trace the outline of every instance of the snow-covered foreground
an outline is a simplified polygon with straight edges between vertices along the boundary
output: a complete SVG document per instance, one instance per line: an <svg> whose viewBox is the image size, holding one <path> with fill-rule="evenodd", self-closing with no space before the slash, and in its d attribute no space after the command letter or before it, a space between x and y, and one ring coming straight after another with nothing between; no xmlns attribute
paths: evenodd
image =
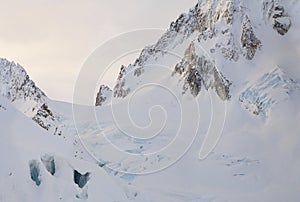
<svg viewBox="0 0 300 202"><path fill-rule="evenodd" d="M50 100L29 78L24 69L19 65L0 58L0 191L0 201L103 201L108 202L121 201L155 202L250 201L298 201L300 190L300 104L299 16L300 4L296 1L263 0L249 1L212 1L201 1L186 14L182 14L170 27L157 43L144 49L133 64L122 67L113 90L103 85L97 93L96 107L79 105ZM80 85L75 87L74 99L95 93L95 86L84 88ZM98 79L95 71L81 72L83 83L89 84Z"/></svg>
<svg viewBox="0 0 300 202"><path fill-rule="evenodd" d="M0 157L2 161L0 171L1 178L0 185L1 189L0 196L0 201L71 201L89 198L90 201L126 201L126 197L125 193L115 181L107 175L107 173L96 164L91 161L89 162L85 160L74 157L77 152L73 143L75 137L69 136L60 137L49 134L30 119L18 111L9 103L5 99L1 99L1 109L0 118L1 126ZM74 169L82 174L90 172L90 178L87 185L80 189L74 180ZM35 176L39 182L32 180Z"/></svg>
<svg viewBox="0 0 300 202"><path fill-rule="evenodd" d="M5 99L1 99L0 119L1 127L1 201L71 201L75 200L102 201L239 201L296 201L299 195L300 179L299 171L300 162L298 155L300 151L299 137L300 125L299 93L294 93L293 98L277 104L268 114L267 120L263 117L259 118L241 107L238 99L227 103L227 114L225 126L220 140L215 150L205 160L199 160L199 152L208 129L211 111L210 107L211 100L219 98L206 92L201 95L203 101L199 105L201 121L199 129L190 149L178 160L172 156L168 156L162 152L157 158L148 157L148 153L159 150L157 148L166 146L174 137L177 127L167 125L155 139L134 141L118 130L113 119L111 107L107 106L95 109L98 116L98 122L93 122L93 107L76 106L86 115L83 119L79 119L76 126L84 144L95 157L104 161L97 162L89 156L86 150L82 149L80 142L76 135L75 125L72 120L72 113L71 104L49 101L49 104L55 113L60 113L62 123L66 125L62 136L50 134L30 119L18 111ZM83 174L90 172L89 179L84 187L80 189L74 180L74 169ZM145 121L148 114L141 111L139 106L131 112L137 120ZM112 142L120 149L124 149L127 153L115 156L108 152ZM31 177L30 162L38 168L39 186ZM171 123L176 120L176 105L167 105L166 111L171 112ZM43 159L50 159L54 159L55 171L52 175ZM147 98L149 106L161 99L163 94L150 93L153 100ZM163 168L170 163L175 163L165 169L149 174L135 175L134 173L153 171L152 169ZM170 99L164 98L162 104L175 100L172 96ZM128 153L137 155L133 162ZM182 152L182 145L177 145L176 149ZM144 106L144 102L136 102ZM123 173L126 167L128 173ZM139 99L138 94L135 99Z"/></svg>
<svg viewBox="0 0 300 202"><path fill-rule="evenodd" d="M208 157L202 160L199 159L199 152L206 135L211 135L208 130L214 130L208 126L213 116L221 116L222 109L218 109L214 103L219 99L213 92L200 94L201 99L199 103L199 128L195 138L180 139L180 133L177 137L179 124L176 119L178 109L174 97L165 98L160 92L161 88L145 90L146 94L132 96L133 107L129 107L129 113L135 123L145 127L149 121L153 125L161 123L149 120L154 119L164 120L165 116L161 115L153 116L160 110L147 112L151 107L160 104L168 112L166 125L155 138L143 139L145 135L156 134L150 132L133 138L129 136L136 133L121 130L131 128L120 124L120 117L114 120L112 113L116 116L129 116L125 113L119 111L127 105L126 99L121 101L120 108L108 105L104 107L96 108L97 122L78 126L78 131L84 144L94 157L99 160L105 167L113 169L118 172L127 174L121 177L121 181L128 182L128 188L138 192L137 201L143 201L147 198L151 201L286 201L297 201L300 183L299 166L300 161L298 155L300 150L299 137L300 109L298 104L300 100L299 89L288 98L278 103L269 111L258 116L248 112L241 103L238 96L233 96L232 101L226 103L227 115L221 137L216 147ZM190 117L186 117L192 128L187 128L187 133L193 134L194 114L189 112ZM279 82L267 87L275 90L273 93L277 95L283 93ZM181 144L176 145L168 144L178 137ZM190 99L186 99L181 105L192 104ZM185 149L188 144L191 139L191 147L185 154ZM91 121L94 115L92 110L91 115ZM177 159L181 153L183 158ZM138 99L147 100L145 103ZM214 125L210 127L219 127L219 125ZM146 132L149 128L143 128ZM265 89L265 85L260 87ZM132 175L136 173L142 175Z"/></svg>

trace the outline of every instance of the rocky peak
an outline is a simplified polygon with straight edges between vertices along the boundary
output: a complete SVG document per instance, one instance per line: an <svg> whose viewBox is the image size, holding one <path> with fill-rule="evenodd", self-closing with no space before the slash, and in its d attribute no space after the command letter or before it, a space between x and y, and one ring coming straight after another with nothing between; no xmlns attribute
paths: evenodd
<svg viewBox="0 0 300 202"><path fill-rule="evenodd" d="M183 46L186 53L182 55L182 59L175 63L174 72L183 76L189 84L183 89L191 89L193 95L197 95L200 90L200 84L227 92L223 94L222 99L229 99L229 82L222 76L222 72L214 67L214 63L206 54L192 50L191 42L196 46L204 47L207 52L209 51L213 58L218 58L222 57L229 62L237 63L242 57L248 60L255 60L255 56L264 46L263 38L271 34L275 35L279 34L284 35L288 32L292 24L291 20L284 6L284 2L279 0L256 0L252 1L232 0L199 0L197 4L186 13L181 14L175 21L171 23L169 28L155 44L147 47L143 50L138 58L134 63L127 66L122 66L118 79L113 91L114 96L122 98L128 95L133 86L127 86L125 78L128 72L134 71L134 77L127 79L133 80L145 73L145 66L154 62L158 59L164 60L168 51ZM204 80L208 77L216 81L224 81L222 88L215 86L213 87ZM272 27L274 31L261 32L260 28L267 26ZM208 73L204 69L210 69L212 73Z"/></svg>
<svg viewBox="0 0 300 202"><path fill-rule="evenodd" d="M101 106L107 103L111 100L112 95L112 91L109 87L105 85L101 85L98 92L96 97L96 101L95 106Z"/></svg>
<svg viewBox="0 0 300 202"><path fill-rule="evenodd" d="M34 121L39 125L46 130L50 131L54 134L61 134L57 126L55 116L48 106L47 101L47 97L43 91L35 85L35 84L29 77L24 68L20 65L9 61L5 59L0 59L0 95L9 100L16 108Z"/></svg>
<svg viewBox="0 0 300 202"><path fill-rule="evenodd" d="M22 66L13 62L11 62L5 59L0 59L0 82L1 86L0 91L0 95L5 97L11 101L12 102L16 101L17 100L32 100L38 103L42 103L43 102L45 97L46 97L45 93L36 86L34 82L30 79L28 75Z"/></svg>

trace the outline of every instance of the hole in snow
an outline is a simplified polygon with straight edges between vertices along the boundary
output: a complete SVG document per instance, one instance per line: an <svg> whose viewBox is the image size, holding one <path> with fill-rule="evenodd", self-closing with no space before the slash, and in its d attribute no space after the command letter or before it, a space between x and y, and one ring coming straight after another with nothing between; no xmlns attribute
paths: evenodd
<svg viewBox="0 0 300 202"><path fill-rule="evenodd" d="M31 160L29 163L30 172L31 178L36 184L38 187L41 183L40 175L40 171L39 162L37 160Z"/></svg>
<svg viewBox="0 0 300 202"><path fill-rule="evenodd" d="M83 175L76 170L74 170L74 180L75 184L76 184L81 188L83 188L87 183L90 178L90 173L88 172Z"/></svg>

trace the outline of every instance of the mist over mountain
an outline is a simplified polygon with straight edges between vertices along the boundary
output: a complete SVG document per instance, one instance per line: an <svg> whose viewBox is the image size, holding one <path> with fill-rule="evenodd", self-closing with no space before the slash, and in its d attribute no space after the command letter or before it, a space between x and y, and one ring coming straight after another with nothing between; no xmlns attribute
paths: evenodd
<svg viewBox="0 0 300 202"><path fill-rule="evenodd" d="M0 142L2 165L0 171L0 201L171 201L297 201L299 197L300 181L299 168L300 136L300 66L299 48L300 44L299 29L300 1L268 0L243 1L239 0L199 0L197 4L177 18L155 44L146 46L132 64L120 67L120 72L112 90L103 83L95 95L95 106L84 106L52 100L31 80L22 65L0 58Z"/></svg>

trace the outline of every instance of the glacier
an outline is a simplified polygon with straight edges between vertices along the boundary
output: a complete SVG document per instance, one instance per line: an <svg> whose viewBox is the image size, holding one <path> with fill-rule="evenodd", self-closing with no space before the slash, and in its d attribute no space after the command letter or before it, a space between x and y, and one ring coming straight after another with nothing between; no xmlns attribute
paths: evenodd
<svg viewBox="0 0 300 202"><path fill-rule="evenodd" d="M300 92L299 21L300 5L299 1L266 0L244 1L236 0L200 1L186 13L178 17L155 44L145 46L136 60L131 64L121 66L115 86L111 89L104 84L84 91L92 91L94 104L89 106L52 100L34 83L21 65L4 59L0 59L0 157L2 161L0 172L0 201L136 201L150 202L155 201L178 202L189 201L193 202L210 201L297 201L299 197L300 179L299 171Z"/></svg>

